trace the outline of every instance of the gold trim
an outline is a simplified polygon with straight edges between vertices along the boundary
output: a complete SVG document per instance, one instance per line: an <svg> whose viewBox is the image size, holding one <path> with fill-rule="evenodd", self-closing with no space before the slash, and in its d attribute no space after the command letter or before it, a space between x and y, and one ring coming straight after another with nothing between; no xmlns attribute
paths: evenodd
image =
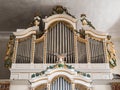
<svg viewBox="0 0 120 90"><path fill-rule="evenodd" d="M84 90L89 90L87 89L88 87L82 84L77 84L79 83L75 84L75 88L80 88L81 89L82 88Z"/></svg>
<svg viewBox="0 0 120 90"><path fill-rule="evenodd" d="M8 81L0 81L0 85L10 85L10 82Z"/></svg>
<svg viewBox="0 0 120 90"><path fill-rule="evenodd" d="M70 29L68 30L74 31L74 28L72 24L71 24L66 21L62 20L57 20L59 21L56 21L52 23L49 25L47 30L49 31L51 27L53 27L59 22L63 22L61 23L65 24L66 27Z"/></svg>
<svg viewBox="0 0 120 90"><path fill-rule="evenodd" d="M31 38L32 38L32 33L31 35L21 38L15 38L18 39L18 43L25 41Z"/></svg>
<svg viewBox="0 0 120 90"><path fill-rule="evenodd" d="M52 71L47 75L50 75L56 72L65 72L70 74L73 75L72 73L67 70L56 70L58 71L55 70L53 71Z"/></svg>
<svg viewBox="0 0 120 90"><path fill-rule="evenodd" d="M107 35L99 34L100 32L95 32L96 31L88 30L85 32L86 34L90 34L91 35L89 32L89 31L92 32L94 34L99 36L106 36ZM87 31L88 31L88 32ZM86 32L87 32L87 33Z"/></svg>
<svg viewBox="0 0 120 90"><path fill-rule="evenodd" d="M78 36L77 35L77 40L80 42L87 43L87 40L82 38Z"/></svg>
<svg viewBox="0 0 120 90"><path fill-rule="evenodd" d="M42 84L34 88L36 90L40 90L45 87L47 88L47 84Z"/></svg>
<svg viewBox="0 0 120 90"><path fill-rule="evenodd" d="M78 80L83 81L87 83L91 83L90 82L79 78L78 76L78 78L76 77L75 76L74 80Z"/></svg>
<svg viewBox="0 0 120 90"><path fill-rule="evenodd" d="M40 76L42 77L38 80L31 82L33 83L38 82L44 80L48 80L48 78L46 77Z"/></svg>
<svg viewBox="0 0 120 90"><path fill-rule="evenodd" d="M63 75L58 75L54 77L51 81L52 82L59 78L59 77L63 77L64 79L70 83L72 82L67 76Z"/></svg>
<svg viewBox="0 0 120 90"><path fill-rule="evenodd" d="M104 38L99 38L94 36L90 34L88 34L88 38L89 36L90 38L98 41L102 41L106 39Z"/></svg>
<svg viewBox="0 0 120 90"><path fill-rule="evenodd" d="M44 41L45 35L44 35L39 38L35 40L35 43L39 43L43 41Z"/></svg>

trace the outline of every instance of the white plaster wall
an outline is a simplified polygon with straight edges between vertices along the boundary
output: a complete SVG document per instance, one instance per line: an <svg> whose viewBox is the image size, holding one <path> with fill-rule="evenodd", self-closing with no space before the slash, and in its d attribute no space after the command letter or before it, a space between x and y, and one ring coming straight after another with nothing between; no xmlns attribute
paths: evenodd
<svg viewBox="0 0 120 90"><path fill-rule="evenodd" d="M27 80L11 80L10 85L10 90L30 90L30 82Z"/></svg>
<svg viewBox="0 0 120 90"><path fill-rule="evenodd" d="M92 90L112 90L110 85L94 85Z"/></svg>
<svg viewBox="0 0 120 90"><path fill-rule="evenodd" d="M30 90L29 86L27 85L10 85L10 90Z"/></svg>

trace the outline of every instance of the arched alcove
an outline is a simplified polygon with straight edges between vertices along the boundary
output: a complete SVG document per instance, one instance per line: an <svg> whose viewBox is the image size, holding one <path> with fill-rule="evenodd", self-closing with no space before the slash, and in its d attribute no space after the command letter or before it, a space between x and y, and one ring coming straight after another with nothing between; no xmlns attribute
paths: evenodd
<svg viewBox="0 0 120 90"><path fill-rule="evenodd" d="M88 87L85 86L81 84L75 84L75 90L88 90Z"/></svg>
<svg viewBox="0 0 120 90"><path fill-rule="evenodd" d="M69 78L65 76L58 76L56 77L52 80L52 81L50 85L50 90L72 90L72 84Z"/></svg>
<svg viewBox="0 0 120 90"><path fill-rule="evenodd" d="M34 89L37 90L47 90L47 84L42 84L38 86Z"/></svg>

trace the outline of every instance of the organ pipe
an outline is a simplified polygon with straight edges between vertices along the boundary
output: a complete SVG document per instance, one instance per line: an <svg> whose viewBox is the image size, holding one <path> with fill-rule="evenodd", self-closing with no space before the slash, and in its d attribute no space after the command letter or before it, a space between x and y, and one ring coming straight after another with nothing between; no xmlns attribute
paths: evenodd
<svg viewBox="0 0 120 90"><path fill-rule="evenodd" d="M47 37L48 35L47 41L50 43L47 43L47 48L48 46L47 51L47 55L48 53L47 58L47 63L57 63L55 62L59 59L53 54L62 54L67 53L67 58L65 59L67 63L74 63L74 57L73 59L74 55L74 52L73 54L74 50L74 46L71 45L74 44L73 39L74 39L73 34L74 34L72 29L71 31L70 29L64 22L60 21L61 22L56 22L56 23L55 25L50 27L48 30Z"/></svg>
<svg viewBox="0 0 120 90"><path fill-rule="evenodd" d="M78 53L78 63L87 63L87 57L86 48L86 44L83 42L77 41Z"/></svg>
<svg viewBox="0 0 120 90"><path fill-rule="evenodd" d="M90 46L91 58L91 62L94 63L104 63L105 61L104 51L103 42L101 41L90 38L89 40Z"/></svg>
<svg viewBox="0 0 120 90"><path fill-rule="evenodd" d="M71 83L66 80L62 77L58 77L54 82L53 80L50 86L52 87L50 87L51 89L52 90L72 90L72 86Z"/></svg>
<svg viewBox="0 0 120 90"><path fill-rule="evenodd" d="M43 51L44 53L43 49L44 45L44 41L42 41L35 44L35 50L34 63L43 63Z"/></svg>
<svg viewBox="0 0 120 90"><path fill-rule="evenodd" d="M30 37L27 38L22 40L19 40L18 44L17 53L16 59L16 63L30 63L31 53L31 43L32 41Z"/></svg>

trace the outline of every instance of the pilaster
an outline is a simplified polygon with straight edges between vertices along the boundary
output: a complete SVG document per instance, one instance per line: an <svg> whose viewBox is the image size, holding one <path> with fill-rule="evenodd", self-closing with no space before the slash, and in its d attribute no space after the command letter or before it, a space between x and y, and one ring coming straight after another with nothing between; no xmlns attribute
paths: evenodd
<svg viewBox="0 0 120 90"><path fill-rule="evenodd" d="M34 63L34 57L35 49L35 45L36 35L32 35L32 39L31 46L31 55L30 62L33 63Z"/></svg>
<svg viewBox="0 0 120 90"><path fill-rule="evenodd" d="M44 41L44 56L43 59L44 57L43 63L46 63L46 59L47 47L47 31L45 32Z"/></svg>
<svg viewBox="0 0 120 90"><path fill-rule="evenodd" d="M18 39L15 39L15 43L13 55L13 61L11 62L15 63L16 61L17 52L18 44Z"/></svg>
<svg viewBox="0 0 120 90"><path fill-rule="evenodd" d="M107 42L106 43L104 39L103 41L103 45L104 51L105 63L109 63L109 61L107 57L107 44L106 46Z"/></svg>
<svg viewBox="0 0 120 90"><path fill-rule="evenodd" d="M78 57L77 44L77 36L75 30L74 33L74 47L75 59L75 63L78 63Z"/></svg>
<svg viewBox="0 0 120 90"><path fill-rule="evenodd" d="M86 37L87 41L86 43L86 47L87 59L87 63L91 63L91 60L90 55L91 57L90 49L89 38L87 33Z"/></svg>

